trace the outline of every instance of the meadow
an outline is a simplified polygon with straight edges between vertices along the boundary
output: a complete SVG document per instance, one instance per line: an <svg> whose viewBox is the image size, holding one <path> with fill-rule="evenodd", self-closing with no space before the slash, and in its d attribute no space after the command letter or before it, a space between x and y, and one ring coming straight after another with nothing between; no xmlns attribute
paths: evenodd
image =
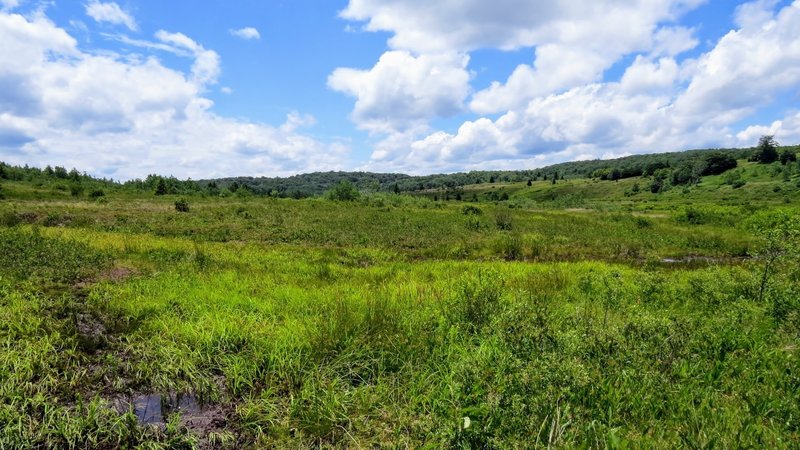
<svg viewBox="0 0 800 450"><path fill-rule="evenodd" d="M299 200L248 196L185 196L187 210L179 211L180 196L122 192L92 198L24 180L3 182L0 226L0 449L33 448L498 448L797 448L800 441L800 217L799 176L742 161L738 173L748 184L734 189L722 175L705 177L699 184L656 194L645 190L645 178L604 181L586 179L465 185L461 201L444 201L445 191L424 191L412 196L373 192L348 203L315 197ZM494 191L508 193L507 201L492 201Z"/></svg>

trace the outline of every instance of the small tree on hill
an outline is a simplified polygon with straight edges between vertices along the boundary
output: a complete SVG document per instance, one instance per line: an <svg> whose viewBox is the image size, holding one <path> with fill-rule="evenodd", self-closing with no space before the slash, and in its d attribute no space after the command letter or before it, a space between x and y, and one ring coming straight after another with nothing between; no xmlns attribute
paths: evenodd
<svg viewBox="0 0 800 450"><path fill-rule="evenodd" d="M753 160L763 164L770 164L776 161L779 156L777 150L778 144L773 135L765 135L761 137L753 155Z"/></svg>
<svg viewBox="0 0 800 450"><path fill-rule="evenodd" d="M354 185L348 181L344 180L335 185L327 192L326 197L331 200L340 201L355 201L360 197L360 193Z"/></svg>

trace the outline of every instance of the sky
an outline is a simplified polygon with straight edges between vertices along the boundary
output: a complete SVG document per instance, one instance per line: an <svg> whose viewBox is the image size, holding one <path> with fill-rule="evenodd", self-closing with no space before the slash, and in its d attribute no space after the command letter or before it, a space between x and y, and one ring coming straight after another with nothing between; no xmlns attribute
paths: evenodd
<svg viewBox="0 0 800 450"><path fill-rule="evenodd" d="M230 0L226 1L164 0L77 1L0 0L0 160L11 164L58 165L117 180L142 178L152 173L193 179L232 176L281 176L318 171L345 170L423 174L496 169L530 169L564 161L700 148L753 146L766 133L786 145L800 143L800 0L493 0Z"/></svg>

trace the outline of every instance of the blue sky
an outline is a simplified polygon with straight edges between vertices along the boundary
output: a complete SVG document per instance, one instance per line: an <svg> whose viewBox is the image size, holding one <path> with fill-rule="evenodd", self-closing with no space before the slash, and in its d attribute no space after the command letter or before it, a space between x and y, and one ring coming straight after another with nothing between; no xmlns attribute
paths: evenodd
<svg viewBox="0 0 800 450"><path fill-rule="evenodd" d="M0 160L17 164L73 166L97 175L126 179L157 173L188 177L284 175L321 170L359 170L428 173L500 168L530 168L563 161L712 146L749 146L763 134L774 134L782 144L800 143L800 1L632 0L628 1L472 0L432 2L423 0L261 1L200 2L185 0L60 1L0 0L0 99Z"/></svg>

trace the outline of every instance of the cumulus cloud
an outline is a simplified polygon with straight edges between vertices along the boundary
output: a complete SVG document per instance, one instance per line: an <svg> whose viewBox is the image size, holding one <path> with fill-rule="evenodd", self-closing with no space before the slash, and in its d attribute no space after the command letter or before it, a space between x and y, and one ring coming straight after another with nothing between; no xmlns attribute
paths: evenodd
<svg viewBox="0 0 800 450"><path fill-rule="evenodd" d="M105 22L117 25L125 25L129 30L133 31L137 30L137 26L136 22L132 16L121 8L118 4L113 2L103 3L97 0L93 0L85 5L86 14L98 22Z"/></svg>
<svg viewBox="0 0 800 450"><path fill-rule="evenodd" d="M229 32L234 36L238 37L245 40L260 40L261 36L259 32L256 28L250 27L247 27L239 29L233 29Z"/></svg>
<svg viewBox="0 0 800 450"><path fill-rule="evenodd" d="M463 110L463 103L470 91L469 83L470 75L466 68L469 59L466 55L457 53L427 54L416 56L407 51L390 51L383 54L372 69L362 70L347 68L338 68L328 78L328 87L355 97L356 101L352 116L359 128L379 133L402 132L423 126L432 118L452 116Z"/></svg>
<svg viewBox="0 0 800 450"><path fill-rule="evenodd" d="M722 145L753 145L760 134L774 134L787 141L800 139L800 115L795 112L769 125L753 126L737 133L737 123L783 95L796 95L800 80L800 0L777 11L769 8L773 3L761 1L739 8L739 28L728 33L707 53L679 63L673 55L696 45L691 38L683 39L683 44L665 48L659 45L658 32L648 53L638 54L619 81L586 83L554 93L537 91L536 95L521 103L504 102L505 112L496 119L480 118L465 122L454 133L436 132L416 138L404 135L402 140L391 136L379 144L368 167L377 168L406 168L409 172L424 166L424 171L455 170L484 167L514 168L524 164L539 165L565 159L623 156L627 154ZM689 32L672 29L663 33L691 36ZM503 103L502 90L496 90L493 101ZM482 98L480 92L473 100Z"/></svg>
<svg viewBox="0 0 800 450"><path fill-rule="evenodd" d="M786 143L795 143L800 142L800 112L793 112L783 119L775 121L768 125L758 125L750 126L738 133L736 136L739 142L752 144L758 141L759 137L765 135L773 135L779 142Z"/></svg>
<svg viewBox="0 0 800 450"><path fill-rule="evenodd" d="M499 0L492 2L477 0L434 2L422 0L350 0L349 5L339 14L345 19L366 22L365 29L369 31L386 31L394 34L388 43L394 48L411 50L417 52L468 51L480 48L514 49L534 46L554 40L565 42L583 41L587 35L612 43L617 41L630 42L641 36L640 31L652 27L659 20L678 16L681 12L701 4L705 0L634 0L622 2L596 1L587 2L539 0Z"/></svg>
<svg viewBox="0 0 800 450"><path fill-rule="evenodd" d="M366 22L365 29L372 31L387 31L394 34L389 41L391 47L421 54L443 52L467 52L482 48L514 49L533 48L533 64L518 66L505 83L495 82L486 90L476 93L470 105L474 112L481 114L497 113L521 106L530 99L601 80L603 73L624 55L634 52L656 51L663 55L672 56L696 45L690 29L676 27L659 28L659 24L675 19L684 11L699 5L705 0L635 0L623 2L601 1L587 2L536 0L502 0L489 3L478 0L455 2L430 2L419 0L351 0L340 16L347 19Z"/></svg>
<svg viewBox="0 0 800 450"><path fill-rule="evenodd" d="M348 149L338 144L325 144L296 132L299 127L312 125L313 119L299 114L290 115L285 125L277 127L219 116L211 110L213 103L202 95L219 74L219 57L186 35L161 31L156 34L156 43L186 54L195 60L189 73L167 67L156 58L128 57L82 52L71 36L42 15L29 18L14 14L0 13L0 101L0 149L6 163L58 164L116 178L142 177L149 173L169 173L184 177L229 176L247 174L289 174L309 170L338 169Z"/></svg>
<svg viewBox="0 0 800 450"><path fill-rule="evenodd" d="M221 71L220 66L220 59L218 54L212 50L208 50L187 36L181 33L172 33L160 30L156 33L155 37L164 44L171 45L179 49L184 49L190 52L194 56L195 61L192 67L192 77L194 81L202 85L216 82Z"/></svg>

